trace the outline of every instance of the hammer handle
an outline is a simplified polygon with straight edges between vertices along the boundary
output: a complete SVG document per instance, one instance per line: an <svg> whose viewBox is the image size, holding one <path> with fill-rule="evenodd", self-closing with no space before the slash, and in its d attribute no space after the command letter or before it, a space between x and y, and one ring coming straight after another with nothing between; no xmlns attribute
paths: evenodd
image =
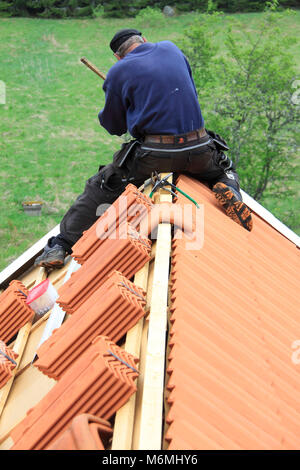
<svg viewBox="0 0 300 470"><path fill-rule="evenodd" d="M94 72L105 81L106 77L100 70L84 57L80 59L83 64L84 64Z"/></svg>

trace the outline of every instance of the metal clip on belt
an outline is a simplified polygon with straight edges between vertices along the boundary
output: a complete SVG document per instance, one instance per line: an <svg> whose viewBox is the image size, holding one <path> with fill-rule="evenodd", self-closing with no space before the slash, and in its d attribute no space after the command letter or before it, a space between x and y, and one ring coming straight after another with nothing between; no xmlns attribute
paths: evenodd
<svg viewBox="0 0 300 470"><path fill-rule="evenodd" d="M199 206L197 202L190 196L186 193L184 192L172 183L169 182L168 179L172 174L173 173L169 173L168 175L161 179L159 174L156 171L155 174L156 181L149 196L151 198L153 194L159 187L163 187L167 190L174 196L177 198L177 195L171 190L164 187L167 185L168 185L179 192L187 198L196 205L197 209Z"/></svg>
<svg viewBox="0 0 300 470"><path fill-rule="evenodd" d="M225 172L232 168L232 162L230 158L226 155L223 153L221 153L220 156L218 163L218 164L224 171Z"/></svg>

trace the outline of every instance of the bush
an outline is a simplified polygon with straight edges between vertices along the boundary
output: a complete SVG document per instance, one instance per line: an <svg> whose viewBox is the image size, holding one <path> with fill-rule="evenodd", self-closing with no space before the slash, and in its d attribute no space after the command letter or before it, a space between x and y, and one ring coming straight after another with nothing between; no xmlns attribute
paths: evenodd
<svg viewBox="0 0 300 470"><path fill-rule="evenodd" d="M165 18L161 10L157 8L153 8L149 6L145 8L139 11L139 12L136 16L136 25L139 27L144 27L149 26L147 27L155 26L164 22Z"/></svg>
<svg viewBox="0 0 300 470"><path fill-rule="evenodd" d="M0 0L0 16L23 16L47 18L85 17L93 16L93 11L101 2L101 0L38 0Z"/></svg>
<svg viewBox="0 0 300 470"><path fill-rule="evenodd" d="M108 2L104 1L103 4L104 12L104 16L109 17L115 17L119 18L124 17L133 17L137 15L139 11L149 6L150 7L154 6L154 1L150 2L146 0L129 0L120 2L119 0L112 0Z"/></svg>
<svg viewBox="0 0 300 470"><path fill-rule="evenodd" d="M104 8L102 4L98 4L94 9L93 7L93 16L96 17L100 17L104 15Z"/></svg>
<svg viewBox="0 0 300 470"><path fill-rule="evenodd" d="M0 1L0 17L7 17L12 16L12 1Z"/></svg>

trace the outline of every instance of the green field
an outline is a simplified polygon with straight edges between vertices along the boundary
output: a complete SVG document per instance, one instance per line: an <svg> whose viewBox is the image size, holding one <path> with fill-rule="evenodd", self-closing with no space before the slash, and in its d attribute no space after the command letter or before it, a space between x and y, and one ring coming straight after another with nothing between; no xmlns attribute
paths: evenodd
<svg viewBox="0 0 300 470"><path fill-rule="evenodd" d="M94 63L106 74L115 60L108 46L110 40L115 31L122 28L138 26L150 41L169 39L175 42L181 38L185 29L200 19L192 13L151 23L137 25L134 19L122 20L97 18L78 20L53 20L18 18L0 18L0 80L6 84L6 105L0 105L1 210L0 215L0 269L4 268L19 255L58 224L70 204L84 188L85 180L96 172L99 165L110 161L112 155L122 142L120 138L111 136L99 126L97 115L104 103L102 80L81 64L80 59L83 55ZM22 200L42 200L44 204L41 217L29 217L23 213ZM283 206L278 208L275 200L267 201L269 209L282 211L297 211L299 204L294 197L281 202ZM281 26L284 31L294 36L300 23L300 11ZM243 14L237 16L247 23L249 30L255 34L255 24L259 14ZM298 50L295 45L295 58L300 77L300 63ZM294 230L299 233L299 223L295 222ZM222 34L218 39L222 45Z"/></svg>

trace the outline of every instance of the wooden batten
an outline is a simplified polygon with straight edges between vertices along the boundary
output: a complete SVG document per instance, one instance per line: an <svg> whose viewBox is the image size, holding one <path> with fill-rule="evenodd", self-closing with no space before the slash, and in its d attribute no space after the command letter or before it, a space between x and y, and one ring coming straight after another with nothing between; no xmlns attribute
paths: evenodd
<svg viewBox="0 0 300 470"><path fill-rule="evenodd" d="M140 431L137 450L158 450L162 449L163 415L164 387L165 381L165 357L167 322L168 292L169 284L170 255L171 251L171 223L162 223L158 225L156 245L155 249L156 253L154 264L148 332L144 377L143 394L141 406ZM160 189L158 202L172 202L172 195L164 189Z"/></svg>
<svg viewBox="0 0 300 470"><path fill-rule="evenodd" d="M128 401L116 414L114 426L112 445L112 450L131 450L132 448L133 431L135 426L135 419L137 400L137 394L133 394ZM126 351L132 354L140 360L141 358L141 353L143 333L145 318L141 318L137 324L127 333L124 347ZM142 288L146 293L147 291L149 268L150 262L149 262L138 272L137 272L134 278L134 284ZM142 387L141 380L138 380L138 389ZM149 196L150 189L144 192Z"/></svg>
<svg viewBox="0 0 300 470"><path fill-rule="evenodd" d="M112 450L132 450L132 439L134 426L136 405L136 394L133 394L125 405L116 413L112 445ZM127 333L124 349L136 357L140 359L141 347L144 322L144 318L141 318L137 324ZM146 291L148 278L149 262L135 275L134 283Z"/></svg>

